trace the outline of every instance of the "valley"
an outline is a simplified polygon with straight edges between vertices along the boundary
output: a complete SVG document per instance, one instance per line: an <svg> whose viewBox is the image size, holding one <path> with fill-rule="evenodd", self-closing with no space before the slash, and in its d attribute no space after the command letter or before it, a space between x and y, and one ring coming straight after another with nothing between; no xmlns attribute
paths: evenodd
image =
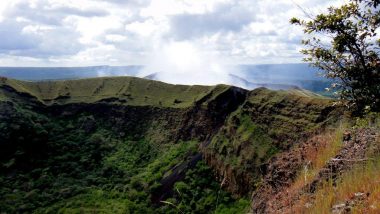
<svg viewBox="0 0 380 214"><path fill-rule="evenodd" d="M308 208L322 204L318 194L329 189L326 182L344 182L348 179L346 173L357 169L353 160L360 159L377 160L372 163L364 161L366 170L371 172L378 167L379 117L373 114L370 118L358 119L350 115L331 99L299 88L275 91L264 88L249 90L227 85L205 86L175 85L133 77L110 77L70 80L33 82L21 81L2 77L0 84L0 212L5 213L211 213L276 213L280 211L284 213L307 212ZM371 203L371 197L377 197L377 189L362 201L375 204L374 213L379 207L377 201ZM328 210L344 198L331 195ZM358 188L353 194L363 191L358 183Z"/></svg>

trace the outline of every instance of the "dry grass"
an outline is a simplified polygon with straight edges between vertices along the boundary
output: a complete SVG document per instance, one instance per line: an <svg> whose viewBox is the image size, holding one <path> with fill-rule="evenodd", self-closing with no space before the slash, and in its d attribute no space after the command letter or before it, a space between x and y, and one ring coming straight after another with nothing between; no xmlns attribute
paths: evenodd
<svg viewBox="0 0 380 214"><path fill-rule="evenodd" d="M298 190L308 185L315 177L319 172L326 164L328 161L338 153L342 146L342 138L344 127L345 126L341 126L341 127L335 130L336 131L329 132L323 135L318 136L318 146L314 148L310 148L306 151L305 158L308 162L304 167L297 178L292 186L293 188Z"/></svg>
<svg viewBox="0 0 380 214"><path fill-rule="evenodd" d="M337 204L341 204L347 201L357 201L353 207L353 213L380 213L380 158L365 164L357 166L352 170L344 174L335 187L331 182L327 182L316 192L314 204L310 209L311 213L328 213L331 211L331 207ZM355 196L355 193L369 193L369 197L362 201L354 200Z"/></svg>
<svg viewBox="0 0 380 214"><path fill-rule="evenodd" d="M293 184L286 190L286 196L289 202L287 206L289 209L283 213L305 213L305 208L307 211L307 206L311 206L310 201L312 201L312 194L308 193L309 188L308 186L313 180L330 159L334 157L339 152L343 145L342 140L343 133L345 129L345 125L340 125L340 127L332 131L316 136L313 140L317 142L317 146L312 144L305 148L305 158L307 163L300 172L298 176L295 180ZM301 195L299 198L299 193Z"/></svg>
<svg viewBox="0 0 380 214"><path fill-rule="evenodd" d="M345 173L333 184L332 179L324 183L317 190L313 195L306 192L303 193L297 202L297 205L292 209L293 213L331 213L331 209L335 205L347 203L353 203L352 208L352 213L365 213L371 214L380 213L380 154L373 154L375 158L355 165L352 170ZM308 183L308 178L313 177L314 172L318 171L322 165L323 161L327 159L336 151L337 141L333 141L331 145L332 147L327 146L326 149L321 152L314 161L314 168L309 173L310 176L300 176L294 184L293 186L299 188ZM362 200L358 200L354 193L359 193L370 194ZM331 147L331 151L326 151ZM380 139L376 142L380 143Z"/></svg>
<svg viewBox="0 0 380 214"><path fill-rule="evenodd" d="M306 160L310 162L300 172L296 180L287 191L289 199L292 203L288 204L292 207L284 213L332 213L332 206L349 203L352 208L350 213L380 213L380 153L378 148L375 143L374 148L368 150L368 154L373 158L363 162L356 163L351 170L344 173L333 183L333 179L327 181L317 188L316 192L310 193L308 186L315 177L324 167L328 161L338 153L342 146L342 136L346 126L350 127L353 125L345 124L340 126L336 131L319 136L317 140L319 145L315 148L306 148ZM357 120L354 127L361 128L369 128L378 129L380 123L378 115L373 116ZM362 193L368 195L360 199L354 194ZM380 145L380 139L377 139L377 145Z"/></svg>

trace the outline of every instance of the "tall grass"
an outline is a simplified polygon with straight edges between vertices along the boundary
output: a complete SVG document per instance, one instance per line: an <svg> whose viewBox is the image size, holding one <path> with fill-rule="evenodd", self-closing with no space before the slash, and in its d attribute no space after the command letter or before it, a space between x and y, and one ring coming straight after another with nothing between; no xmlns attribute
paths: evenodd
<svg viewBox="0 0 380 214"><path fill-rule="evenodd" d="M317 145L310 145L304 150L305 164L295 180L292 184L287 191L288 199L290 208L289 212L294 213L304 213L304 210L311 206L310 201L312 201L313 194L310 193L310 184L330 159L336 156L342 147L343 145L342 139L345 128L346 130L347 124L342 122L339 127L333 130L327 132L323 134L316 136L313 140L317 142Z"/></svg>
<svg viewBox="0 0 380 214"><path fill-rule="evenodd" d="M295 213L331 213L334 205L350 203L352 213L380 213L380 153L377 145L380 144L380 139L377 139L373 150L369 149L368 154L372 157L362 162L357 162L352 169L344 173L334 182L330 179L319 186L315 193L304 192L299 199L296 206ZM341 137L345 126L341 126L341 128L337 129L334 135L326 135L328 143L315 153L307 154L311 160L312 166L309 171L304 172L307 175L301 173L294 185L301 186L307 184L322 168L325 163L338 152L342 144ZM355 128L379 128L379 117L366 118L358 119L355 123ZM355 194L362 193L369 196L365 196L361 201Z"/></svg>
<svg viewBox="0 0 380 214"><path fill-rule="evenodd" d="M380 156L377 156L377 158L364 164L358 165L352 170L344 174L338 181L336 185L333 185L332 182L326 182L319 188L315 195L314 205L310 209L311 213L328 213L331 211L331 207L337 204L342 204L348 202L355 202L355 206L352 207L352 213L366 213L371 214L380 213ZM368 198L361 200L355 199L355 193L360 193L369 194Z"/></svg>
<svg viewBox="0 0 380 214"><path fill-rule="evenodd" d="M335 130L319 136L317 138L318 143L317 147L313 148L308 148L305 155L306 163L295 180L294 184L292 186L296 191L308 185L315 177L326 164L329 160L335 156L343 146L342 139L343 134L345 125L340 125L340 127Z"/></svg>

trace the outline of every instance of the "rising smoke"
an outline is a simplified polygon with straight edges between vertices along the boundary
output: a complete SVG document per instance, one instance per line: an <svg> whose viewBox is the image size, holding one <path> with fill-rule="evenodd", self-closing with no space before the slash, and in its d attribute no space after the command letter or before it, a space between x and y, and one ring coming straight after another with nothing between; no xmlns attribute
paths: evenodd
<svg viewBox="0 0 380 214"><path fill-rule="evenodd" d="M179 41L171 41L157 46L149 58L146 66L142 70L139 76L144 77L150 75L154 75L154 79L173 84L200 85L233 84L230 74L232 67L225 65L221 57L216 55L210 54L214 51L205 51L200 47L192 43L185 41L177 42Z"/></svg>

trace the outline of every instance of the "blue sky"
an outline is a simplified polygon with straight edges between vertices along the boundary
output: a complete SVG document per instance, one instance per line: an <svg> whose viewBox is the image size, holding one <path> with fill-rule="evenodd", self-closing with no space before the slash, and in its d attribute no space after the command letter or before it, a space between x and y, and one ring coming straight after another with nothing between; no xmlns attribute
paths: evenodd
<svg viewBox="0 0 380 214"><path fill-rule="evenodd" d="M314 14L324 11L328 5L339 4L344 0L205 0L66 0L0 0L0 65L5 66L72 66L141 64L151 66L161 65L166 62L166 67L196 65L200 67L209 62L229 64L243 64L286 63L301 62L302 56L298 53L301 48L300 41L303 35L302 30L289 24L289 19L294 16L303 17L303 12L297 5Z"/></svg>

